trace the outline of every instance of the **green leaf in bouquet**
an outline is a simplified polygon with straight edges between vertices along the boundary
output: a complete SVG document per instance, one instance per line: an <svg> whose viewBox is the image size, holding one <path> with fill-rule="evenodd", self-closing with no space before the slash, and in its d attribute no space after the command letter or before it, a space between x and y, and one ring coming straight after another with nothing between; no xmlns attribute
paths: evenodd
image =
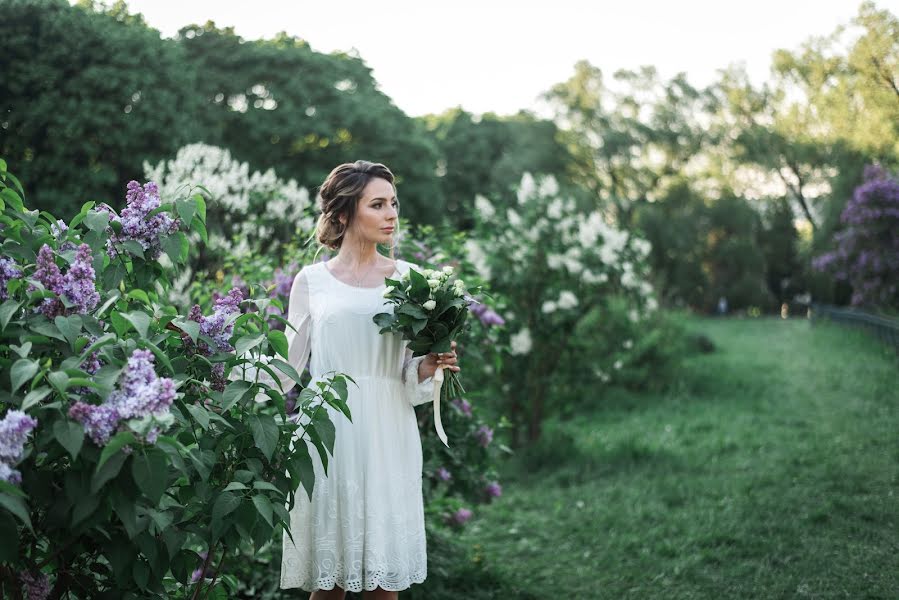
<svg viewBox="0 0 899 600"><path fill-rule="evenodd" d="M415 340L410 341L407 348L412 351L415 356L420 356L426 354L431 351L432 344L432 340L428 338L420 338Z"/></svg>
<svg viewBox="0 0 899 600"><path fill-rule="evenodd" d="M436 353L449 352L451 349L451 342L452 340L448 337L442 337L444 338L437 339L431 347L429 352L438 352Z"/></svg>
<svg viewBox="0 0 899 600"><path fill-rule="evenodd" d="M428 319L429 315L425 310L416 304L406 303L399 307L396 312L398 314L408 315L417 319Z"/></svg>
<svg viewBox="0 0 899 600"><path fill-rule="evenodd" d="M428 323L428 319L424 318L420 318L412 321L411 326L413 335L417 336L427 327Z"/></svg>
<svg viewBox="0 0 899 600"><path fill-rule="evenodd" d="M372 318L375 324L382 328L387 328L391 327L396 320L396 316L392 313L378 313Z"/></svg>
<svg viewBox="0 0 899 600"><path fill-rule="evenodd" d="M430 287L427 282L426 278L414 269L410 269L409 274L410 275L411 291L410 295L416 302L424 302L430 296Z"/></svg>

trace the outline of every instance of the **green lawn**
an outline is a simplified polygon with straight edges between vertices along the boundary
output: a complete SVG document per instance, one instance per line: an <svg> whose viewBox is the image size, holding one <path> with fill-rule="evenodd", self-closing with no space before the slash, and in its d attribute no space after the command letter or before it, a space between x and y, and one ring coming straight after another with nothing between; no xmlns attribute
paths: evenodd
<svg viewBox="0 0 899 600"><path fill-rule="evenodd" d="M653 396L612 389L597 395L592 412L564 422L548 421L543 445L504 466L504 496L497 503L481 507L461 536L462 542L501 580L545 598L899 598L899 362L895 353L869 336L834 325L771 318L732 320L694 319L689 327L710 337L718 347L715 353L690 357L674 390Z"/></svg>

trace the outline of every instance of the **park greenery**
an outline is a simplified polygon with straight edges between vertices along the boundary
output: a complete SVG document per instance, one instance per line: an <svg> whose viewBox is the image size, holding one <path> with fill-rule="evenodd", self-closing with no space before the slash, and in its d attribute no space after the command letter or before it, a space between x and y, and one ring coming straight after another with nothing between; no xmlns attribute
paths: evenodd
<svg viewBox="0 0 899 600"><path fill-rule="evenodd" d="M868 424L887 435L884 401L896 366L858 339L816 363L814 349L841 346L834 331L773 318L716 323L700 316L722 305L740 317L802 311L811 302L844 304L888 316L899 312L899 18L865 1L848 27L773 54L771 79L756 86L739 66L723 66L715 83L698 89L682 73L664 80L652 66L609 74L584 60L544 94L554 117L447 112L409 118L381 92L362 56L319 52L292 34L250 41L212 22L188 25L166 40L122 1L6 0L0 4L0 472L0 539L0 596L16 598L282 598L278 575L281 534L294 495L312 493L312 458L298 439L309 439L325 466L335 443L332 418L352 418L346 403L351 372L313 382L306 367L286 362L287 303L292 282L301 267L334 255L314 242L315 188L335 165L362 158L387 164L396 174L402 217L393 254L422 268L451 268L476 294L458 349L467 394L442 405L449 448L436 438L430 403L415 408L422 435L430 575L412 598L544 597L559 589L557 561L544 561L549 548L577 567L566 588L593 598L597 571L608 597L669 595L676 597L836 593L835 577L821 572L818 588L795 571L800 548L781 535L785 559L762 548L766 525L727 511L704 529L694 523L756 484L767 516L790 513L783 503L851 491L839 479L843 463L864 464L867 455L850 443ZM848 530L868 532L852 565L879 564L871 593L896 585L868 523L885 518L885 458L852 481L868 480L869 518L850 520L859 498L832 496L828 510L806 509L803 523L780 523L798 536L817 525L821 553ZM794 469L827 452L826 435L834 435L846 457L825 463L797 489ZM296 381L289 393L235 375L247 364ZM580 512L619 535L597 543ZM710 483L707 456L732 478ZM740 476L765 447L772 463Z"/></svg>

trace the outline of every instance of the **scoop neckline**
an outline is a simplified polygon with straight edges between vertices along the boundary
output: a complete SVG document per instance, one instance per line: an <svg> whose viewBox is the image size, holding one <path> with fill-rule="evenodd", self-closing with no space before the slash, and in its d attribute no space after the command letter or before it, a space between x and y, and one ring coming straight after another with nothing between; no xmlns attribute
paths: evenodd
<svg viewBox="0 0 899 600"><path fill-rule="evenodd" d="M331 279L342 285L352 289L371 290L376 290L386 286L386 283L382 283L377 286L355 286L342 281L334 275L326 265L327 260L320 263L323 269ZM394 269L391 275L397 274L399 272L398 268L399 260L394 260Z"/></svg>

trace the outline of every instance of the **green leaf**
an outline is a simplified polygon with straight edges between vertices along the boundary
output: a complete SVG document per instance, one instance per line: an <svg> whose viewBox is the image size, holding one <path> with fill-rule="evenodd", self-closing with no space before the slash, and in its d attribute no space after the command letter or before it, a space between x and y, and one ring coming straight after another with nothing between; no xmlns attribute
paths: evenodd
<svg viewBox="0 0 899 600"><path fill-rule="evenodd" d="M275 449L279 438L279 432L278 427L271 415L251 415L249 421L249 426L253 436L255 444L262 452L265 457L270 460Z"/></svg>
<svg viewBox="0 0 899 600"><path fill-rule="evenodd" d="M53 391L48 387L42 387L28 393L25 398L20 408L22 411L26 411L33 406L37 404Z"/></svg>
<svg viewBox="0 0 899 600"><path fill-rule="evenodd" d="M231 481L226 487L223 491L235 491L246 490L248 489L245 484L238 481Z"/></svg>
<svg viewBox="0 0 899 600"><path fill-rule="evenodd" d="M216 499L212 509L212 521L211 523L213 535L216 539L220 531L223 518L235 510L240 505L241 499L240 497L231 492L223 492Z"/></svg>
<svg viewBox="0 0 899 600"><path fill-rule="evenodd" d="M255 335L245 335L238 339L235 345L235 354L238 356L242 356L249 350L255 347L265 339L265 336L261 334Z"/></svg>
<svg viewBox="0 0 899 600"><path fill-rule="evenodd" d="M276 352L286 359L289 359L288 354L288 342L285 333L279 330L274 330L269 332L268 337L269 342Z"/></svg>
<svg viewBox="0 0 899 600"><path fill-rule="evenodd" d="M126 298L138 300L149 306L151 304L149 298L147 294L144 290L138 289L131 289L126 296Z"/></svg>
<svg viewBox="0 0 899 600"><path fill-rule="evenodd" d="M99 471L106 461L115 454L123 447L127 445L136 443L136 440L134 436L131 432L124 431L118 433L111 438L106 445L103 450L97 465L97 471Z"/></svg>
<svg viewBox="0 0 899 600"><path fill-rule="evenodd" d="M10 298L0 305L0 330L4 330L14 314L18 311L22 304Z"/></svg>
<svg viewBox="0 0 899 600"><path fill-rule="evenodd" d="M8 495L4 493L0 492L0 507L4 508L14 515L21 521L33 532L33 529L27 506L22 498Z"/></svg>
<svg viewBox="0 0 899 600"><path fill-rule="evenodd" d="M414 304L409 303L403 305L397 310L397 314L405 314L413 317L417 319L428 319L428 313L426 312L420 307Z"/></svg>
<svg viewBox="0 0 899 600"><path fill-rule="evenodd" d="M128 239L121 242L121 246L129 253L140 258L144 258L144 249L142 245L135 240Z"/></svg>
<svg viewBox="0 0 899 600"><path fill-rule="evenodd" d="M296 385L302 386L302 382L301 377L294 367L285 362L278 359L273 359L270 364L289 376L298 384Z"/></svg>
<svg viewBox="0 0 899 600"><path fill-rule="evenodd" d="M47 378L49 382L60 394L64 394L69 382L69 375L62 371L56 371L49 374Z"/></svg>
<svg viewBox="0 0 899 600"><path fill-rule="evenodd" d="M330 453L333 455L333 450L335 439L335 427L326 413L322 411L316 412L312 422L314 428Z"/></svg>
<svg viewBox="0 0 899 600"><path fill-rule="evenodd" d="M168 467L165 453L157 450L150 450L142 454L135 454L132 464L132 475L138 487L150 501L154 507L158 504L167 486L168 478Z"/></svg>
<svg viewBox="0 0 899 600"><path fill-rule="evenodd" d="M178 214L183 222L185 227L189 228L197 209L197 204L195 200L190 198L176 200L176 207Z"/></svg>
<svg viewBox="0 0 899 600"><path fill-rule="evenodd" d="M117 453L112 455L100 466L96 470L92 478L91 485L91 492L96 493L111 479L117 476L129 455L122 453Z"/></svg>
<svg viewBox="0 0 899 600"><path fill-rule="evenodd" d="M315 479L315 474L313 465L306 440L302 439L296 444L290 459L292 463L296 464L298 468L300 481L307 493L308 497L311 503Z"/></svg>
<svg viewBox="0 0 899 600"><path fill-rule="evenodd" d="M33 378L37 374L39 367L38 363L32 360L23 358L14 362L10 370L11 392L14 393L25 383Z"/></svg>
<svg viewBox="0 0 899 600"><path fill-rule="evenodd" d="M203 222L207 221L206 220L206 204L204 199L201 194L198 193L193 196L196 206L197 213L200 217Z"/></svg>
<svg viewBox="0 0 899 600"><path fill-rule="evenodd" d="M56 439L70 454L73 460L77 458L83 444L85 433L83 426L77 422L65 420L57 420L53 426L53 432Z"/></svg>
<svg viewBox="0 0 899 600"><path fill-rule="evenodd" d="M208 429L210 421L207 409L201 405L189 403L185 405L187 409L204 431Z"/></svg>
<svg viewBox="0 0 899 600"><path fill-rule="evenodd" d="M222 410L226 411L245 395L244 394L253 386L250 382L242 380L237 380L228 384L223 394L222 405Z"/></svg>
<svg viewBox="0 0 899 600"><path fill-rule="evenodd" d="M110 215L107 211L91 210L84 219L85 224L91 231L104 231L107 227L110 219Z"/></svg>
<svg viewBox="0 0 899 600"><path fill-rule="evenodd" d="M187 334L194 343L197 343L197 340L200 333L200 325L197 321L176 319L171 322Z"/></svg>
<svg viewBox="0 0 899 600"><path fill-rule="evenodd" d="M17 212L22 213L24 212L24 205L22 200L18 193L16 193L12 188L4 188L0 193L0 197Z"/></svg>
<svg viewBox="0 0 899 600"><path fill-rule="evenodd" d="M131 323L142 338L146 338L150 322L150 317L142 311L132 311L127 313L121 313L121 316Z"/></svg>
<svg viewBox="0 0 899 600"><path fill-rule="evenodd" d="M252 497L253 503L257 511L270 526L273 525L273 511L272 504L266 496L257 494Z"/></svg>

